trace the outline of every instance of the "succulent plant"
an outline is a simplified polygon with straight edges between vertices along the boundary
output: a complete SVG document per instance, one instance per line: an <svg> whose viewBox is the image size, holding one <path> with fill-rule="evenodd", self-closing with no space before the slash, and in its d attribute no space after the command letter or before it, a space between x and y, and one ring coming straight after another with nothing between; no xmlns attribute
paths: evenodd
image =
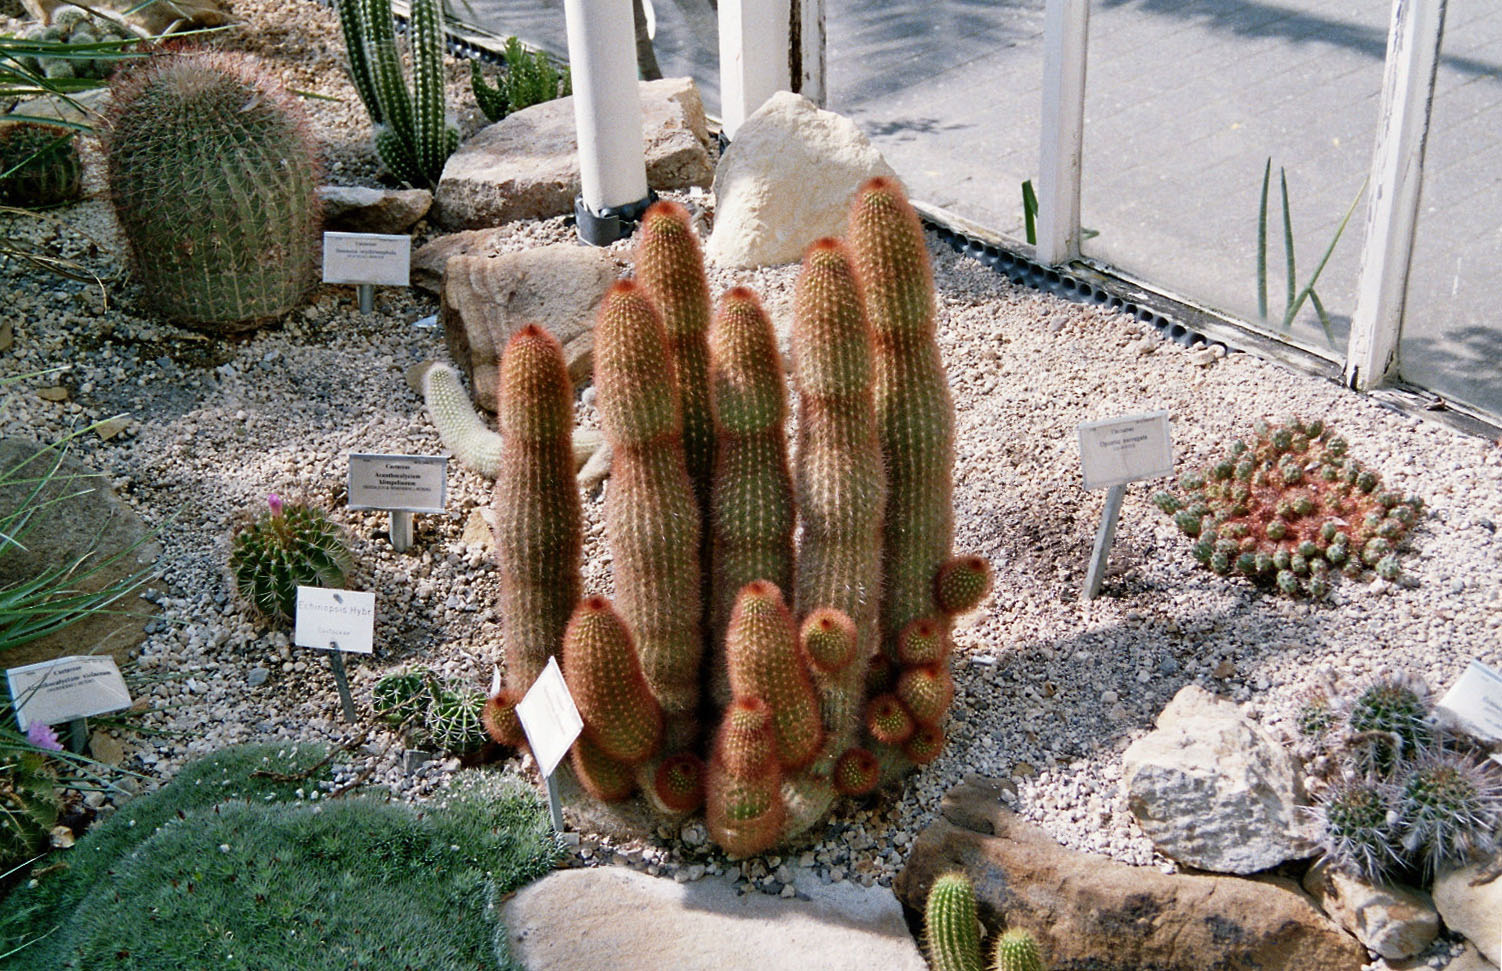
<svg viewBox="0 0 1502 971"><path fill-rule="evenodd" d="M585 598L575 610L563 638L563 670L584 724L584 730L599 750L614 761L627 764L641 763L655 754L662 740L663 714L641 670L629 630L604 597Z"/></svg>
<svg viewBox="0 0 1502 971"><path fill-rule="evenodd" d="M897 697L917 724L939 725L946 715L954 693L954 685L947 667L942 664L907 667L898 678Z"/></svg>
<svg viewBox="0 0 1502 971"><path fill-rule="evenodd" d="M1369 778L1353 777L1338 782L1322 795L1313 810L1321 823L1321 844L1326 858L1337 868L1371 882L1380 882L1401 863L1393 795L1390 785Z"/></svg>
<svg viewBox="0 0 1502 971"><path fill-rule="evenodd" d="M353 564L343 532L322 509L302 503L286 503L274 493L267 498L268 511L244 527L234 537L229 566L239 596L259 614L274 621L289 622L294 620L298 586L342 587Z"/></svg>
<svg viewBox="0 0 1502 971"><path fill-rule="evenodd" d="M104 79L128 56L136 39L125 26L100 16L91 16L83 9L69 3L51 9L49 25L36 24L23 32L23 39L67 46L51 54L20 55L15 58L15 65L23 70L34 72L48 79Z"/></svg>
<svg viewBox="0 0 1502 971"><path fill-rule="evenodd" d="M488 120L493 123L516 111L571 94L570 71L566 66L560 71L544 51L528 52L515 36L507 38L503 48L504 69L498 83L493 86L486 82L479 60L471 61L471 86L477 105Z"/></svg>
<svg viewBox="0 0 1502 971"><path fill-rule="evenodd" d="M994 946L991 971L1046 971L1037 942L1029 931L1021 928L1013 928L1005 931L997 939Z"/></svg>
<svg viewBox="0 0 1502 971"><path fill-rule="evenodd" d="M950 646L947 627L940 617L924 617L913 621L904 630L898 639L898 662L905 667L931 665L944 663L948 659Z"/></svg>
<svg viewBox="0 0 1502 971"><path fill-rule="evenodd" d="M606 754L586 735L581 735L570 749L570 763L576 778L587 792L594 798L603 802L612 802L625 799L636 790L635 773L632 766L611 758Z"/></svg>
<svg viewBox="0 0 1502 971"><path fill-rule="evenodd" d="M524 696L507 689L502 689L493 692L486 700L481 713L482 724L490 738L499 744L515 748L519 748L526 743L526 738L515 710L517 702Z"/></svg>
<svg viewBox="0 0 1502 971"><path fill-rule="evenodd" d="M397 726L420 724L433 700L432 687L434 680L433 671L423 667L416 667L386 675L377 681L372 692L372 706L378 716L389 723Z"/></svg>
<svg viewBox="0 0 1502 971"><path fill-rule="evenodd" d="M924 919L924 940L933 971L982 971L979 922L973 887L968 877L960 872L949 872L936 877L926 897Z"/></svg>
<svg viewBox="0 0 1502 971"><path fill-rule="evenodd" d="M45 846L61 809L61 801L56 787L57 780L44 755L33 751L13 750L0 759L0 867L7 868L21 862Z"/></svg>
<svg viewBox="0 0 1502 971"><path fill-rule="evenodd" d="M979 555L967 554L949 560L943 563L934 577L934 599L940 612L947 616L956 616L968 613L978 607L991 588L993 577L989 562Z"/></svg>
<svg viewBox="0 0 1502 971"><path fill-rule="evenodd" d="M727 630L726 645L730 686L735 697L759 697L771 708L779 761L784 770L796 770L809 764L819 752L824 736L818 699L799 653L794 620L775 584L765 580L756 580L742 588Z"/></svg>
<svg viewBox="0 0 1502 971"><path fill-rule="evenodd" d="M444 752L456 755L466 755L484 747L491 739L483 724L482 712L486 702L485 695L472 686L458 680L443 680L434 684L430 703L423 724L427 737L435 747Z"/></svg>
<svg viewBox="0 0 1502 971"><path fill-rule="evenodd" d="M875 789L880 780L880 766L875 756L868 750L861 748L853 748L846 751L838 760L833 774L835 790L841 795L850 796L864 795Z"/></svg>
<svg viewBox="0 0 1502 971"><path fill-rule="evenodd" d="M1410 673L1380 675L1368 682L1343 703L1345 728L1349 736L1347 743L1355 754L1358 771L1389 777L1401 760L1412 760L1434 745L1436 737L1430 718L1430 701L1427 687L1422 680Z"/></svg>
<svg viewBox="0 0 1502 971"><path fill-rule="evenodd" d="M891 694L882 694L874 697L868 702L865 715L865 726L868 733L876 740L887 745L901 745L911 737L915 728L915 722L911 714L897 697Z"/></svg>
<svg viewBox="0 0 1502 971"><path fill-rule="evenodd" d="M918 723L913 732L903 744L902 749L904 755L914 764L923 765L933 761L941 754L945 743L945 736L942 728L934 724L926 723Z"/></svg>
<svg viewBox="0 0 1502 971"><path fill-rule="evenodd" d="M295 99L252 58L222 51L150 59L112 84L112 108L104 139L108 189L147 304L167 317L222 330L244 329L248 322L282 314L299 304L315 281L320 248L317 151Z"/></svg>
<svg viewBox="0 0 1502 971"><path fill-rule="evenodd" d="M78 198L82 190L82 166L73 131L55 126L29 122L0 123L0 205L33 208L48 206Z"/></svg>
<svg viewBox="0 0 1502 971"><path fill-rule="evenodd" d="M706 766L699 757L691 753L679 753L660 762L656 769L653 786L656 798L671 811L685 813L694 811L703 806L705 798Z"/></svg>
<svg viewBox="0 0 1502 971"><path fill-rule="evenodd" d="M1403 850L1426 875L1432 875L1447 865L1462 865L1495 849L1497 825L1502 821L1502 781L1493 762L1450 751L1432 750L1412 762L1396 783L1396 811Z"/></svg>
<svg viewBox="0 0 1502 971"><path fill-rule="evenodd" d="M781 777L771 710L761 698L736 698L726 711L716 739L708 771L706 790L706 820L713 840L732 857L746 857L772 847L781 836L786 810L781 794Z"/></svg>
<svg viewBox="0 0 1502 971"><path fill-rule="evenodd" d="M460 464L491 480L495 478L500 466L503 443L500 433L488 427L475 410L456 370L446 364L434 363L422 374L423 394L426 407L443 444Z"/></svg>
<svg viewBox="0 0 1502 971"><path fill-rule="evenodd" d="M1196 540L1193 550L1196 560L1218 574L1239 573L1263 587L1274 588L1288 595L1320 598L1328 594L1335 571L1359 578L1370 567L1387 580L1399 578L1398 546L1422 513L1422 501L1381 489L1380 478L1348 455L1348 444L1321 421L1291 420L1275 427L1259 422L1252 443L1238 442L1202 473L1189 473L1180 479L1181 493L1166 491L1154 495L1153 502L1173 519L1182 532Z"/></svg>

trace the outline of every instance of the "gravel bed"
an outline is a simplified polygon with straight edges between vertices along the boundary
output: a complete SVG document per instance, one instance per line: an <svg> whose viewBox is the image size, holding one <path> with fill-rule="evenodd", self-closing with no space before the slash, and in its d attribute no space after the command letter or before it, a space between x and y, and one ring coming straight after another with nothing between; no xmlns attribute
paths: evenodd
<svg viewBox="0 0 1502 971"><path fill-rule="evenodd" d="M628 842L570 834L575 865L626 864L685 880L734 871L748 890L795 896L800 879L888 884L945 790L972 772L1010 779L1015 807L1067 846L1172 870L1135 824L1120 794L1121 754L1179 689L1192 682L1233 697L1274 730L1283 730L1299 692L1327 673L1358 680L1384 669L1412 668L1441 690L1475 657L1502 667L1502 447L1392 410L1332 384L1251 357L1167 344L1129 316L1020 288L931 238L939 294L940 340L957 405L956 548L990 556L999 578L991 599L956 630L956 704L946 753L891 793L841 805L815 840L792 850L734 863L708 847L702 822ZM413 551L392 552L384 514L345 510L346 452L437 453L442 448L405 376L412 364L446 357L432 299L419 291L379 290L375 315L359 315L351 288L321 287L302 309L245 339L210 339L137 313L137 291L122 275L107 205L95 197L25 230L106 277L105 291L9 266L3 272L15 344L0 354L0 377L70 363L66 375L21 379L0 398L0 433L50 439L90 421L127 413L126 431L108 440L89 433L77 448L163 536L163 592L130 681L147 706L140 734L124 733L129 766L163 779L201 753L243 741L347 740L369 727L342 773L419 800L441 785L459 763L408 752L401 738L379 726L344 724L325 659L248 617L234 599L225 568L233 526L274 492L322 501L350 531L359 568L353 586L377 593L376 655L347 658L356 699L368 717L370 688L383 673L415 663L483 685L499 659L494 567L465 524L491 498L488 481L453 466L447 515L417 517ZM1313 605L1265 595L1194 566L1187 540L1148 502L1154 483L1129 487L1102 596L1087 604L1078 597L1104 495L1082 490L1074 428L1080 421L1159 409L1170 411L1180 469L1200 467L1260 418L1323 416L1390 485L1427 502L1398 583L1338 581L1329 602ZM339 182L376 184L366 117L344 81L333 15L309 0L265 2L236 5L256 27L221 42L256 49L278 61L294 86L346 99L308 102ZM751 284L785 331L796 266L749 272L711 271L714 289ZM609 593L598 490L586 499L586 590ZM507 250L572 239L572 229L559 219L513 226ZM577 405L581 425L596 423L588 388ZM696 192L678 197L712 220L708 198ZM45 400L37 392L61 384L67 400Z"/></svg>

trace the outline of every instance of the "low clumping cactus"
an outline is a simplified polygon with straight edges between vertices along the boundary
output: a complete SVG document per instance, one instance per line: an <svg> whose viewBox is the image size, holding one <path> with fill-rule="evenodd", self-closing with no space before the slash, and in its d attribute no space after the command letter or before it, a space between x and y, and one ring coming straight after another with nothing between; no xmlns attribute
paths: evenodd
<svg viewBox="0 0 1502 971"><path fill-rule="evenodd" d="M544 51L528 52L515 36L507 38L503 51L505 66L495 86L486 83L479 60L471 61L471 88L478 106L489 122L498 121L515 111L571 94L571 76L567 65L560 70Z"/></svg>
<svg viewBox="0 0 1502 971"><path fill-rule="evenodd" d="M482 713L486 700L484 694L464 682L455 680L442 680L433 685L431 699L423 721L424 734L437 749L453 755L467 755L484 747L490 740L482 721Z"/></svg>
<svg viewBox="0 0 1502 971"><path fill-rule="evenodd" d="M1435 730L1430 721L1431 708L1427 687L1420 678L1406 673L1373 678L1351 697L1343 700L1343 726L1350 736L1348 743L1361 771L1387 777L1401 761L1412 761L1433 746L1436 740Z"/></svg>
<svg viewBox="0 0 1502 971"><path fill-rule="evenodd" d="M92 17L79 6L67 4L52 9L49 25L36 24L23 33L23 39L64 45L72 50L59 50L54 54L21 55L15 58L15 66L50 79L103 79L108 77L136 39L125 26L100 17Z"/></svg>
<svg viewBox="0 0 1502 971"><path fill-rule="evenodd" d="M56 787L57 780L45 756L37 751L13 750L0 759L0 871L23 861L46 845L51 830L56 823L62 805Z"/></svg>
<svg viewBox="0 0 1502 971"><path fill-rule="evenodd" d="M82 166L73 131L55 126L26 122L0 124L0 205L35 208L67 202L80 196L82 189Z"/></svg>
<svg viewBox="0 0 1502 971"><path fill-rule="evenodd" d="M1307 423L1294 419L1276 427L1259 422L1252 443L1240 442L1202 473L1190 473L1180 479L1181 492L1161 491L1152 500L1187 535L1195 539L1194 558L1219 575L1238 574L1291 596L1325 597L1336 572L1360 578L1369 568L1388 581L1400 576L1397 547L1422 513L1422 501L1383 489L1378 475L1349 456L1347 443L1318 419Z"/></svg>
<svg viewBox="0 0 1502 971"><path fill-rule="evenodd" d="M272 621L291 622L295 617L297 586L342 587L353 564L343 531L322 509L302 503L286 503L274 493L267 498L268 511L242 529L235 535L229 565L238 594L258 613Z"/></svg>
<svg viewBox="0 0 1502 971"><path fill-rule="evenodd" d="M1341 781L1326 791L1315 809L1323 821L1321 845L1326 857L1339 868L1371 882L1376 882L1401 865L1391 785L1367 778L1357 778Z"/></svg>
<svg viewBox="0 0 1502 971"><path fill-rule="evenodd" d="M417 667L383 676L374 686L372 694L372 706L378 716L393 725L402 726L420 724L432 700L433 672L426 668Z"/></svg>
<svg viewBox="0 0 1502 971"><path fill-rule="evenodd" d="M1466 863L1496 848L1496 828L1502 820L1502 781L1493 763L1460 752L1433 750L1410 765L1396 783L1396 815L1404 852L1429 877L1443 867Z"/></svg>
<svg viewBox="0 0 1502 971"><path fill-rule="evenodd" d="M1019 928L1014 928L1006 931L997 938L993 953L993 961L991 971L1046 971L1036 939L1029 931Z"/></svg>

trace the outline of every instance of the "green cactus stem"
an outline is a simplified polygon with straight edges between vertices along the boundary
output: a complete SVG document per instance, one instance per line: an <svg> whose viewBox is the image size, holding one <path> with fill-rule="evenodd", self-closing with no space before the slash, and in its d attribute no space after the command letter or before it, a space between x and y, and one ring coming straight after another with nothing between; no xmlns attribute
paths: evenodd
<svg viewBox="0 0 1502 971"><path fill-rule="evenodd" d="M574 612L562 639L563 671L591 741L605 755L617 762L634 765L655 755L662 738L662 713L641 671L629 631L605 598L596 596L584 599Z"/></svg>
<svg viewBox="0 0 1502 971"><path fill-rule="evenodd" d="M557 340L541 327L529 324L512 335L502 355L497 399L501 441L493 505L498 575L498 603L504 641L507 688L524 695L550 658L558 656L569 619L581 595L582 519L580 496L575 480L572 442L573 396L562 352Z"/></svg>
<svg viewBox="0 0 1502 971"><path fill-rule="evenodd" d="M950 617L962 615L977 608L991 589L993 577L989 562L983 557L971 553L945 561L934 576L934 598L941 612Z"/></svg>
<svg viewBox="0 0 1502 971"><path fill-rule="evenodd" d="M82 165L73 131L55 126L26 122L0 123L0 205L28 208L40 208L77 199L82 193Z"/></svg>
<svg viewBox="0 0 1502 971"><path fill-rule="evenodd" d="M952 471L954 456L954 408L935 335L935 301L931 265L920 221L896 179L879 176L864 183L857 192L849 216L849 239L873 334L874 407L889 487L883 527L881 624L883 648L889 658L896 659L900 632L913 621L934 613L933 579L950 553L953 532Z"/></svg>
<svg viewBox="0 0 1502 971"><path fill-rule="evenodd" d="M786 811L781 792L781 779L771 710L760 698L737 698L726 711L714 745L706 786L706 822L713 840L732 857L746 857L773 847L781 834Z"/></svg>
<svg viewBox="0 0 1502 971"><path fill-rule="evenodd" d="M819 702L799 654L793 618L775 584L765 580L756 580L742 588L727 630L726 643L730 686L735 697L760 697L772 711L779 760L784 769L791 771L807 766L818 753L824 740Z"/></svg>
<svg viewBox="0 0 1502 971"><path fill-rule="evenodd" d="M1021 928L1013 928L1007 930L997 938L993 952L992 971L1046 971L1037 942L1029 931Z"/></svg>
<svg viewBox="0 0 1502 971"><path fill-rule="evenodd" d="M62 808L55 774L48 764L46 756L38 752L19 750L7 754L0 766L0 867L22 863L45 846Z"/></svg>
<svg viewBox="0 0 1502 971"><path fill-rule="evenodd" d="M295 617L298 586L342 587L353 565L343 530L320 508L301 503L286 503L274 493L267 498L268 511L236 532L228 565L238 594L259 615L275 622L290 623Z"/></svg>
<svg viewBox="0 0 1502 971"><path fill-rule="evenodd" d="M982 971L979 922L973 888L967 876L960 872L950 872L938 876L930 888L925 904L924 923L924 940L933 971Z"/></svg>
<svg viewBox="0 0 1502 971"><path fill-rule="evenodd" d="M456 755L466 755L481 749L490 739L482 721L482 713L486 700L483 694L467 684L457 681L444 681L433 685L432 699L422 725L431 743L444 752Z"/></svg>
<svg viewBox="0 0 1502 971"><path fill-rule="evenodd" d="M372 706L378 716L388 723L398 726L420 723L432 701L433 672L423 666L385 675L377 682L372 691Z"/></svg>

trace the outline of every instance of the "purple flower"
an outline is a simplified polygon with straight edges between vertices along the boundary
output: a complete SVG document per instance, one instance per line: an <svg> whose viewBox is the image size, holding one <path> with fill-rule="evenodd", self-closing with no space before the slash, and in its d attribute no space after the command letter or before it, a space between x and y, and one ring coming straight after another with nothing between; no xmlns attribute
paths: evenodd
<svg viewBox="0 0 1502 971"><path fill-rule="evenodd" d="M36 748L49 751L62 751L63 747L50 725L34 721L27 730L28 741Z"/></svg>
<svg viewBox="0 0 1502 971"><path fill-rule="evenodd" d="M267 503L273 517L282 517L284 504L282 498L277 494L274 493L267 496Z"/></svg>

